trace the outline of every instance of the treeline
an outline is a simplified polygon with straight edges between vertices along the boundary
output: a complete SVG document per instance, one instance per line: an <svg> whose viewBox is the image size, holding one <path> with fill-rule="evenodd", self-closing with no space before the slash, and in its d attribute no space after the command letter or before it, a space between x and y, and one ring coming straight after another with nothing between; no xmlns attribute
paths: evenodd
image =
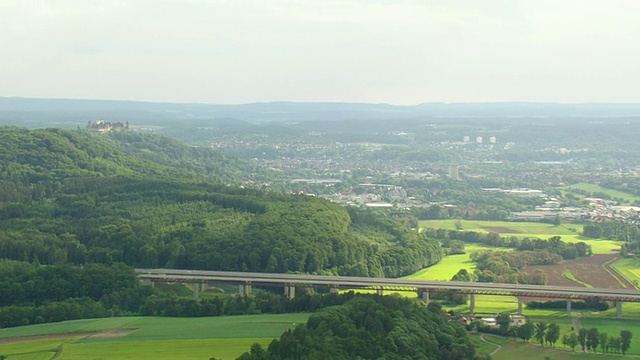
<svg viewBox="0 0 640 360"><path fill-rule="evenodd" d="M547 278L543 271L536 271L532 275L521 271L526 265L551 265L559 263L562 259L559 255L551 253L547 251L521 251L517 252L499 251L481 251L472 253L470 259L476 263L476 268L474 274L479 282L515 283L547 285Z"/></svg>
<svg viewBox="0 0 640 360"><path fill-rule="evenodd" d="M267 349L263 349L259 344L254 344L250 351L237 358L242 360L285 359L421 359L475 359L475 349L464 328L458 323L449 321L444 315L439 305L435 303L425 306L401 297L389 296L359 296L339 306L330 307L313 314L306 323L286 332L278 339L271 342Z"/></svg>
<svg viewBox="0 0 640 360"><path fill-rule="evenodd" d="M20 306L16 305L0 307L0 328L20 326L69 320L110 317L114 316L118 313L112 309L108 309L103 303L93 300L87 297L81 298L72 298L61 301L47 303L39 306L29 305L24 305Z"/></svg>
<svg viewBox="0 0 640 360"><path fill-rule="evenodd" d="M609 309L609 302L601 300L597 298L590 298L585 300L571 300L571 309L580 310L589 309L593 309L597 311L604 311ZM535 300L527 302L527 307L531 309L565 309L567 306L567 300L560 300L538 301Z"/></svg>
<svg viewBox="0 0 640 360"><path fill-rule="evenodd" d="M141 285L133 269L123 264L104 265L100 264L87 264L81 267L65 265L44 266L4 259L0 259L0 327L16 326L47 322L54 322L75 319L114 316L136 313L155 289Z"/></svg>
<svg viewBox="0 0 640 360"><path fill-rule="evenodd" d="M535 322L531 322L527 319L524 325L518 326L513 326L510 315L505 313L497 314L496 321L498 327L485 326L481 321L475 321L467 328L472 329L477 329L478 331L519 338L528 343L533 337L542 347L546 344L553 348L559 339L563 345L575 351L575 347L579 346L583 352L590 351L596 353L599 347L602 353L618 354L622 353L624 356L631 346L632 333L628 330L621 330L618 336L612 336L600 331L596 328L580 328L577 332L573 332L560 336L560 327L557 323Z"/></svg>
<svg viewBox="0 0 640 360"><path fill-rule="evenodd" d="M591 246L583 242L569 243L562 241L561 236L553 236L546 240L536 238L532 239L527 237L521 239L514 236L508 237L502 237L496 232L482 233L473 231L453 230L438 228L426 228L424 232L427 237L440 240L445 247L449 247L453 244L456 248L460 248L460 245L454 241L461 241L465 243L478 243L495 247L513 248L519 251L546 251L560 256L565 260L588 256L592 256L592 251Z"/></svg>
<svg viewBox="0 0 640 360"><path fill-rule="evenodd" d="M635 224L619 221L605 221L601 222L590 222L584 225L583 230L583 235L592 238L603 238L628 242L640 242L640 228Z"/></svg>
<svg viewBox="0 0 640 360"><path fill-rule="evenodd" d="M0 262L0 328L77 319L109 317L127 315L192 317L271 313L311 312L325 307L342 304L358 296L352 292L341 294L322 294L300 291L295 298L289 299L280 291L274 292L257 289L255 296L237 296L217 297L210 299L194 299L177 295L171 287L155 286L142 286L133 269L123 264L119 263L108 266L100 264L87 264L81 267L66 265L50 265L46 266L3 259Z"/></svg>
<svg viewBox="0 0 640 360"><path fill-rule="evenodd" d="M584 225L583 235L592 238L602 238L619 240L625 242L621 247L620 252L622 256L626 256L636 254L640 251L640 227L634 223L619 221L604 221L602 222L591 222Z"/></svg>
<svg viewBox="0 0 640 360"><path fill-rule="evenodd" d="M349 291L341 294L333 293L322 294L313 292L299 292L293 300L285 296L282 291L274 294L275 289L281 290L281 287L270 290L257 290L253 296L236 296L193 299L168 295L162 293L149 296L139 310L139 315L146 316L195 317L233 315L258 314L274 314L304 312L312 312L330 306L341 305L359 295Z"/></svg>

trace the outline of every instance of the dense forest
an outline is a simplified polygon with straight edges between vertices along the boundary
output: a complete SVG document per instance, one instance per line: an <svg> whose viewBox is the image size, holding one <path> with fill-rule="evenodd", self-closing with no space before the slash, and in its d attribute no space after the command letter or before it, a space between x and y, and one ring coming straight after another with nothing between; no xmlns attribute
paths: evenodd
<svg viewBox="0 0 640 360"><path fill-rule="evenodd" d="M353 299L339 306L330 307L315 313L309 318L308 322L284 333L280 339L275 340L264 350L258 343L251 347L251 351L240 357L241 360L298 359L452 359L461 360L475 358L475 349L462 325L448 320L437 303L432 303L427 307L396 296L377 297L373 296L361 296Z"/></svg>
<svg viewBox="0 0 640 360"><path fill-rule="evenodd" d="M43 264L123 263L137 267L166 267L250 271L326 273L367 276L401 276L438 262L442 256L439 243L388 219L381 219L359 210L349 209L315 197L286 195L224 185L220 181L231 182L245 165L209 149L190 148L160 136L127 133L98 135L85 132L53 129L31 131L17 128L2 128L1 132L0 205L0 257Z"/></svg>
<svg viewBox="0 0 640 360"><path fill-rule="evenodd" d="M207 148L188 147L159 135L132 133L93 134L88 132L56 129L29 130L12 127L0 128L0 292L0 327L92 317L118 316L128 314L175 316L194 316L314 310L313 306L304 303L304 295L292 302L267 292L254 297L202 300L179 298L162 289L140 286L133 267L161 267L265 272L293 272L369 276L402 276L438 262L442 255L439 243L391 218L380 217L363 210L346 208L319 198L303 195L288 195L233 185L249 180L246 176L267 176L249 164Z"/></svg>

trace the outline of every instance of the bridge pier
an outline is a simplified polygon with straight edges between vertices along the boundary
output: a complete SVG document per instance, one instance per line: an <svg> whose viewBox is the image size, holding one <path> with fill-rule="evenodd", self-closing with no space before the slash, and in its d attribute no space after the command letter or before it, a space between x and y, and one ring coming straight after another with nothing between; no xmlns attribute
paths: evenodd
<svg viewBox="0 0 640 360"><path fill-rule="evenodd" d="M622 307L623 301L617 299L616 304L617 318L620 319L622 318Z"/></svg>
<svg viewBox="0 0 640 360"><path fill-rule="evenodd" d="M238 294L242 296L249 295L251 294L252 288L251 284L250 283L247 283L243 284L239 284L238 287Z"/></svg>
<svg viewBox="0 0 640 360"><path fill-rule="evenodd" d="M376 294L379 296L383 296L384 295L384 291L383 288L379 288L376 290Z"/></svg>
<svg viewBox="0 0 640 360"><path fill-rule="evenodd" d="M470 293L470 311L472 314L475 313L475 293Z"/></svg>
<svg viewBox="0 0 640 360"><path fill-rule="evenodd" d="M331 286L329 290L331 294L332 293L339 293L339 286Z"/></svg>
<svg viewBox="0 0 640 360"><path fill-rule="evenodd" d="M572 301L571 299L567 299L566 308L566 312L568 317L571 317L572 311Z"/></svg>
<svg viewBox="0 0 640 360"><path fill-rule="evenodd" d="M290 299L296 298L295 297L295 286L293 286L285 285L284 290L284 294Z"/></svg>
<svg viewBox="0 0 640 360"><path fill-rule="evenodd" d="M202 284L198 283L193 283L191 287L192 287L193 295L194 300L199 298L200 286Z"/></svg>
<svg viewBox="0 0 640 360"><path fill-rule="evenodd" d="M142 278L141 281L142 285L154 287L155 285L155 283L150 279L146 278Z"/></svg>
<svg viewBox="0 0 640 360"><path fill-rule="evenodd" d="M430 300L430 295L428 289L422 289L419 291L419 295L420 295L422 300L425 304L429 304Z"/></svg>
<svg viewBox="0 0 640 360"><path fill-rule="evenodd" d="M522 296L518 296L517 298L518 302L518 310L517 314L519 315L523 315L523 301Z"/></svg>

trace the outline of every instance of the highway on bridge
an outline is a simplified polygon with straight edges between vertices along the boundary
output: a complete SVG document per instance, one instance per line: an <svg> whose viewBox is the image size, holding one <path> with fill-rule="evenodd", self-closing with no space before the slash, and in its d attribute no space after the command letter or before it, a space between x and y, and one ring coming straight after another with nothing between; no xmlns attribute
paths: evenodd
<svg viewBox="0 0 640 360"><path fill-rule="evenodd" d="M554 298L561 299L575 299L598 298L604 300L619 302L640 302L640 291L633 289L614 289L556 286L517 284L441 281L413 280L394 278L379 278L286 274L238 272L191 270L161 269L135 269L142 281L161 281L191 283L231 283L239 285L268 286L303 287L341 289L360 288L406 290L421 292L434 292L444 290L449 290L472 294L505 295Z"/></svg>

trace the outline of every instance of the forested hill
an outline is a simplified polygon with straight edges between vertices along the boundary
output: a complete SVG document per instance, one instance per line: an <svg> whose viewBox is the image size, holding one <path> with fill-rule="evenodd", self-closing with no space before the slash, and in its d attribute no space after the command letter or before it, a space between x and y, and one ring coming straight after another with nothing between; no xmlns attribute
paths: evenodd
<svg viewBox="0 0 640 360"><path fill-rule="evenodd" d="M248 164L209 148L189 147L169 138L151 134L127 133L94 134L83 131L73 131L58 129L46 129L30 130L14 127L0 127L0 181L12 183L17 187L54 184L69 178L81 177L128 176L154 176L178 180L195 179L228 183L237 183L242 175L256 176L256 169Z"/></svg>
<svg viewBox="0 0 640 360"><path fill-rule="evenodd" d="M119 262L138 267L169 267L247 271L331 273L366 276L398 276L407 274L439 261L442 254L438 243L387 219L380 219L359 210L349 210L324 200L306 196L283 195L223 185L215 180L227 180L244 175L242 166L226 156L206 149L188 148L168 139L136 134L115 134L107 137L91 135L83 132L52 129L31 131L17 128L0 128L0 257L44 264L72 263L77 264L92 262L108 264Z"/></svg>

